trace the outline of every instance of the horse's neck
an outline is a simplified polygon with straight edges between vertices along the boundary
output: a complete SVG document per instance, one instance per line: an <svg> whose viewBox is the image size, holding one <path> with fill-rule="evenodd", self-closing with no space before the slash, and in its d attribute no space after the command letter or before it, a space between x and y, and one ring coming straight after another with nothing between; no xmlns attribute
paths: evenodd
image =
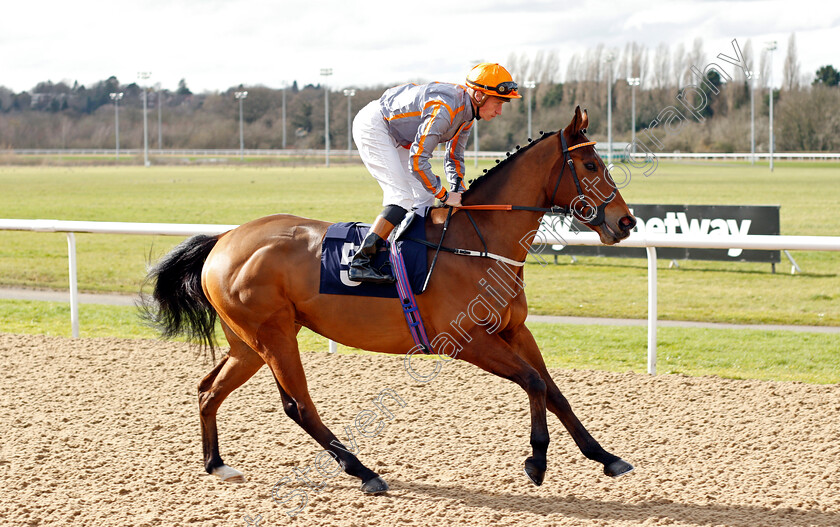
<svg viewBox="0 0 840 527"><path fill-rule="evenodd" d="M545 190L550 174L553 162L550 143L543 145L534 145L534 149L521 157L512 160L471 193L464 205L498 204L537 207L546 207L548 199ZM527 211L496 211L472 214L491 252L495 252L491 245L495 246L496 251L502 251L504 255L520 260L524 259L532 236L538 228L543 213Z"/></svg>
<svg viewBox="0 0 840 527"><path fill-rule="evenodd" d="M506 204L542 207L546 198L541 168L536 168L524 158L513 160L496 173L491 175L489 180L485 182L472 193L464 203L470 205L497 204Z"/></svg>

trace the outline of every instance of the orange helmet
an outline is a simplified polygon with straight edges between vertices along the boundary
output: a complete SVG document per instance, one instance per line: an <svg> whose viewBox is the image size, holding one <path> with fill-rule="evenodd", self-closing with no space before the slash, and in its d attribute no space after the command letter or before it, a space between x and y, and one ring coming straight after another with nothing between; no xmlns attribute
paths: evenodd
<svg viewBox="0 0 840 527"><path fill-rule="evenodd" d="M482 63L475 66L468 74L466 78L466 85L474 89L489 95L508 99L521 98L517 91L518 87L517 83L513 81L511 74L503 67L496 63Z"/></svg>

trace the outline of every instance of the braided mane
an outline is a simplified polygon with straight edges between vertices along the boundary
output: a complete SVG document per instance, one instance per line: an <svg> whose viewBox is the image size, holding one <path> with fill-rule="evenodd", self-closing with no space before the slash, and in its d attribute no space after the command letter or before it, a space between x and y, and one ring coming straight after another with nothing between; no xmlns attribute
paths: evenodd
<svg viewBox="0 0 840 527"><path fill-rule="evenodd" d="M530 149L538 143L551 136L555 135L556 132L545 132L541 131L539 139L533 140L529 139L529 143L523 147L517 145L513 153L507 152L506 157L500 160L497 160L497 164L489 169L485 169L483 174L475 179L469 180L470 186L462 197L466 198L475 189L486 182L495 174L499 172L514 159L521 155L524 152Z"/></svg>

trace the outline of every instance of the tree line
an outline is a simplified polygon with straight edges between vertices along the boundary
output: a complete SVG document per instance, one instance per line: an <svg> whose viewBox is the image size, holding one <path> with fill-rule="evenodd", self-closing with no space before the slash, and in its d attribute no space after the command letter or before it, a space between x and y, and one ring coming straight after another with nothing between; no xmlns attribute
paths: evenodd
<svg viewBox="0 0 840 527"><path fill-rule="evenodd" d="M708 61L700 38L690 47L660 45L652 50L633 42L618 50L598 46L568 58L563 76L557 52L510 56L506 65L520 84L523 99L507 106L503 115L491 123L478 124L481 150L508 150L527 141L528 104L531 108L533 135L566 126L576 105L589 109L589 136L603 143L607 135L607 92L611 86L612 141L629 142L633 132L632 99L635 95L635 132L643 131L667 106L673 106L681 87L694 83L703 88L707 103L702 109L702 122L687 120L678 133L663 137L662 151L701 152L739 152L750 151L751 103L755 110L756 151L768 151L770 67L768 51L755 52L749 40L742 47L744 61L755 75L749 80L740 68L729 68L730 79L710 69L703 83L692 77L691 65L703 70ZM348 99L340 89L310 84L300 87L297 82L282 90L263 86L233 86L224 91L193 93L183 79L175 90L153 89L147 91L150 148L205 149L239 148L239 104L233 93L247 89L243 110L245 149L319 149L324 147L325 88L329 97L331 149L348 148ZM123 93L119 106L120 148L141 148L143 143L143 88L135 83L124 84L113 76L89 86L65 82L41 82L31 90L15 93L0 85L0 150L35 148L83 148L110 149L115 147L115 105L111 93ZM812 73L802 73L797 58L795 35L789 37L780 88L773 88L776 151L840 151L840 73L829 64ZM350 100L350 116L367 103L378 98L387 86L357 88ZM626 79L639 78L639 85L633 88ZM285 100L285 145L283 135L283 110ZM524 88L525 81L533 81L534 88Z"/></svg>

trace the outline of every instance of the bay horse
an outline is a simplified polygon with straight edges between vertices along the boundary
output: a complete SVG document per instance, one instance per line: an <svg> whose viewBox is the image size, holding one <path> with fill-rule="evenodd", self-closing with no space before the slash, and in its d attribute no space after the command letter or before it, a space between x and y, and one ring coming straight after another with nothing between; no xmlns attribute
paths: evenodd
<svg viewBox="0 0 840 527"><path fill-rule="evenodd" d="M224 464L220 455L216 420L217 410L225 398L267 364L276 380L285 413L337 461L347 474L360 478L363 493L387 492L388 484L347 449L323 423L309 395L296 337L302 326L346 346L390 354L406 354L414 345L398 299L319 294L321 246L329 223L279 213L252 221L217 236L195 235L172 250L151 269L146 281L154 284L151 298L145 296L145 315L167 338L181 334L211 346L217 316L231 349L197 386L205 469L225 481L245 482L242 473ZM525 460L525 473L536 486L543 483L549 439L546 410L556 414L585 457L603 464L605 474L615 477L633 470L632 465L605 450L583 426L548 373L536 341L525 325L528 310L522 282L524 260L545 212L556 206L566 207L599 234L602 243L613 244L627 237L636 222L587 135L588 115L578 107L568 127L546 135L522 148L475 181L463 195L464 209L433 208L425 221L427 240L439 240L448 212L452 212L444 244L449 247L483 250L519 264L514 266L484 257L472 258L440 251L432 281L416 300L429 336L461 334L459 343L448 342L449 354L517 384L526 391L530 402L532 455ZM492 327L463 315L469 301L480 294L499 316ZM488 290L484 277L504 264L508 272L496 272L498 288L515 292L509 302ZM513 211L497 210L508 204L515 206Z"/></svg>

